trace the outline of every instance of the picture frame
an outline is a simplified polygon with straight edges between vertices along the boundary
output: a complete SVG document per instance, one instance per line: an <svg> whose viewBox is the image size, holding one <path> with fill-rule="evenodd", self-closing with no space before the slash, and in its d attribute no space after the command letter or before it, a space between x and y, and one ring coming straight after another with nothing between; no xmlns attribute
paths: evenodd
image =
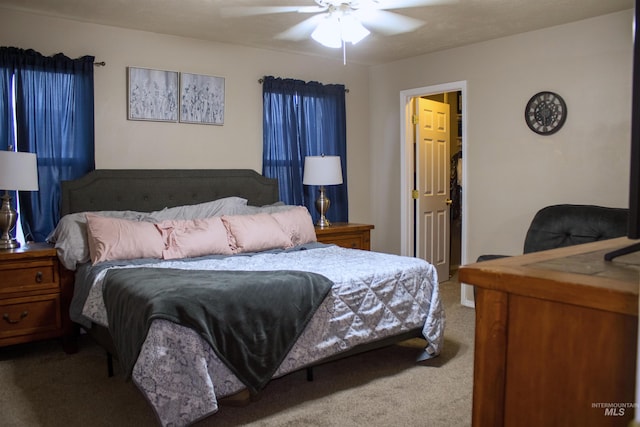
<svg viewBox="0 0 640 427"><path fill-rule="evenodd" d="M179 72L133 67L128 67L128 120L136 120L170 122L177 122L179 114L178 94Z"/></svg>
<svg viewBox="0 0 640 427"><path fill-rule="evenodd" d="M222 77L203 75L190 73L180 73L180 122L185 123L220 125L224 125L225 101L225 79Z"/></svg>

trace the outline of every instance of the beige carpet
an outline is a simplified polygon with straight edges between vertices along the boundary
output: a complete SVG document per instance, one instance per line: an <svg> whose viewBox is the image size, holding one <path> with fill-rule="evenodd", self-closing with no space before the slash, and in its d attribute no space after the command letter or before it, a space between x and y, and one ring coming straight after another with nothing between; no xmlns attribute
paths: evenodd
<svg viewBox="0 0 640 427"><path fill-rule="evenodd" d="M216 426L381 426L470 426L473 362L474 310L460 305L459 283L452 281L441 283L441 293L447 317L444 349L439 357L418 366L414 361L421 344L419 339L314 368L315 381L308 383L304 372L297 372L271 382L264 391L260 400L245 407L222 407L218 413L196 424L197 427ZM78 354L66 355L55 340L0 349L0 426L12 427L35 426L68 427L83 426L156 426L156 419L148 404L132 383L124 381L121 374L109 379L106 375L106 359L101 349L88 340L83 340Z"/></svg>

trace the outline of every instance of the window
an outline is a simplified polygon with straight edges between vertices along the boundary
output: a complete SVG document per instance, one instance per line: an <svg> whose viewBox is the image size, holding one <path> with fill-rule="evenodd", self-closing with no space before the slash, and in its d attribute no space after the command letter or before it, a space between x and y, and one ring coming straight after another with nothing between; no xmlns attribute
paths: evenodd
<svg viewBox="0 0 640 427"><path fill-rule="evenodd" d="M345 86L336 84L326 85L316 82L305 82L298 80L269 77L264 77L263 86L263 175L278 179L280 191L280 199L287 204L307 206L314 220L319 218L314 206L318 188L302 185L304 157L324 155L340 156L342 166L343 184L326 188L332 206L327 216L331 222L348 222L346 134Z"/></svg>
<svg viewBox="0 0 640 427"><path fill-rule="evenodd" d="M28 240L44 241L59 219L60 181L78 178L94 168L93 65L94 57L88 56L73 60L61 54L46 57L32 50L26 50L10 47L0 47L0 87L2 94L0 101L0 149L6 150L14 148L18 151L35 153L38 160L39 191L20 193L19 200L21 210L20 221Z"/></svg>

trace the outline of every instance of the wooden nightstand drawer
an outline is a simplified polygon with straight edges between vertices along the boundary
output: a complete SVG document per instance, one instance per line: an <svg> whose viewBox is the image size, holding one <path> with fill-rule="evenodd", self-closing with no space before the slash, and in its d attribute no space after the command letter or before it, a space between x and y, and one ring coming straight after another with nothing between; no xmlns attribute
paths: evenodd
<svg viewBox="0 0 640 427"><path fill-rule="evenodd" d="M16 263L5 263L0 266L0 294L28 291L32 290L57 288L58 286L55 264L50 260Z"/></svg>
<svg viewBox="0 0 640 427"><path fill-rule="evenodd" d="M18 248L0 251L0 347L30 342L37 340L62 337L65 351L72 352L76 351L74 342L75 332L74 327L69 318L69 307L73 292L73 274L60 267L55 248L47 243L28 243Z"/></svg>
<svg viewBox="0 0 640 427"><path fill-rule="evenodd" d="M366 246L364 245L362 236L358 235L353 235L351 236L335 236L330 238L320 239L318 240L320 241L324 240L323 244L324 243L332 243L338 246L354 249L361 249Z"/></svg>
<svg viewBox="0 0 640 427"><path fill-rule="evenodd" d="M330 226L324 228L316 227L316 235L318 242L337 245L345 248L356 249L370 250L370 230L375 227L372 225L364 224L342 223L335 223Z"/></svg>
<svg viewBox="0 0 640 427"><path fill-rule="evenodd" d="M0 339L25 335L33 335L46 332L59 330L62 326L60 308L60 301L59 294L51 294L31 297L5 299L0 301Z"/></svg>

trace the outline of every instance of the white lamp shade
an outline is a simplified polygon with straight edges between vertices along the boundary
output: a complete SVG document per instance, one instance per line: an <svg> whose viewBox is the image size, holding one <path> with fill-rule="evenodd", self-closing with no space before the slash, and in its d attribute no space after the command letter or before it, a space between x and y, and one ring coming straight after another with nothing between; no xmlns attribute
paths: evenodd
<svg viewBox="0 0 640 427"><path fill-rule="evenodd" d="M0 151L0 189L5 190L34 191L38 191L37 159L35 153L29 153L9 151Z"/></svg>
<svg viewBox="0 0 640 427"><path fill-rule="evenodd" d="M336 185L344 183L343 182L340 156L306 156L305 160L303 178L303 185Z"/></svg>

